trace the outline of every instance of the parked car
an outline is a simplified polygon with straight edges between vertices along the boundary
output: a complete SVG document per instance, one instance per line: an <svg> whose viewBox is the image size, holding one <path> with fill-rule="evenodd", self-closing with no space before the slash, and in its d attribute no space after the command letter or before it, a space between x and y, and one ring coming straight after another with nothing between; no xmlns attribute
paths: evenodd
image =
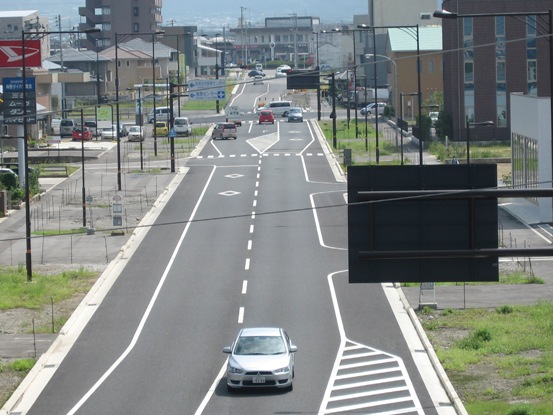
<svg viewBox="0 0 553 415"><path fill-rule="evenodd" d="M288 122L303 122L303 112L302 108L298 107L291 107L288 112L287 117Z"/></svg>
<svg viewBox="0 0 553 415"><path fill-rule="evenodd" d="M51 124L51 131L53 135L60 135L60 131L61 119L56 117L52 119Z"/></svg>
<svg viewBox="0 0 553 415"><path fill-rule="evenodd" d="M259 114L259 124L268 123L274 124L275 120L275 119L273 111L264 109L265 110L260 111Z"/></svg>
<svg viewBox="0 0 553 415"><path fill-rule="evenodd" d="M117 130L117 126L118 125L114 124L112 126L106 127L101 128L101 130L100 135L102 139L117 139L117 133L116 135Z"/></svg>
<svg viewBox="0 0 553 415"><path fill-rule="evenodd" d="M176 134L179 135L189 136L191 133L191 124L188 118L186 117L176 117L174 120L174 129Z"/></svg>
<svg viewBox="0 0 553 415"><path fill-rule="evenodd" d="M297 349L286 332L281 328L259 327L261 328L244 328L240 330L232 345L224 348L223 352L229 354L226 378L228 391L244 387L272 387L293 389L294 369L294 355Z"/></svg>
<svg viewBox="0 0 553 415"><path fill-rule="evenodd" d="M234 123L220 122L222 123L217 123L213 129L211 139L223 139L225 140L230 138L237 139L237 128Z"/></svg>
<svg viewBox="0 0 553 415"><path fill-rule="evenodd" d="M387 104L380 102L378 103L377 104L377 110L375 110L375 103L368 104L367 106L363 107L360 111L361 115L374 115L377 111L378 115L382 115Z"/></svg>
<svg viewBox="0 0 553 415"><path fill-rule="evenodd" d="M97 137L98 135L97 123L94 121L85 121L83 125L89 128L91 132L93 137Z"/></svg>
<svg viewBox="0 0 553 415"><path fill-rule="evenodd" d="M72 135L72 140L75 141L82 141L80 140L87 141L92 140L92 134L91 130L87 127L83 127L79 126L74 129Z"/></svg>
<svg viewBox="0 0 553 415"><path fill-rule="evenodd" d="M136 126L134 126L129 127L127 138L128 136L128 141L143 141L144 139L144 127L134 125Z"/></svg>
<svg viewBox="0 0 553 415"><path fill-rule="evenodd" d="M167 136L169 131L169 127L167 122L163 121L156 121L155 126L155 134L158 136Z"/></svg>
<svg viewBox="0 0 553 415"><path fill-rule="evenodd" d="M61 137L68 136L72 136L73 132L73 131L76 126L75 122L71 119L62 119L60 123L59 129L59 133Z"/></svg>

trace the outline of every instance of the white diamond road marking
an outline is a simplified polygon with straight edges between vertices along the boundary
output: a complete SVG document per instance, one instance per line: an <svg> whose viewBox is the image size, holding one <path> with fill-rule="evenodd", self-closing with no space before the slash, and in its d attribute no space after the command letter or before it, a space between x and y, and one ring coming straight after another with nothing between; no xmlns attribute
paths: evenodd
<svg viewBox="0 0 553 415"><path fill-rule="evenodd" d="M219 193L220 195L227 196L234 196L240 194L240 192L234 191L229 191L231 190Z"/></svg>
<svg viewBox="0 0 553 415"><path fill-rule="evenodd" d="M237 173L233 174L226 175L223 177L232 178L232 179L237 178L244 177L244 175L240 174L235 174Z"/></svg>

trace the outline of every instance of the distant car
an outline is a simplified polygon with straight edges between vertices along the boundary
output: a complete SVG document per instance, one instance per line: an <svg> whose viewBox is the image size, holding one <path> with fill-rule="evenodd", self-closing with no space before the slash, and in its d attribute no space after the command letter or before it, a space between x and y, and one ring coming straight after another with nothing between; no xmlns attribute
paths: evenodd
<svg viewBox="0 0 553 415"><path fill-rule="evenodd" d="M105 127L101 128L100 135L102 139L117 139L117 126L118 125L114 124L113 125L109 127Z"/></svg>
<svg viewBox="0 0 553 415"><path fill-rule="evenodd" d="M276 71L280 71L286 73L291 70L291 67L288 65L281 65L276 68Z"/></svg>
<svg viewBox="0 0 553 415"><path fill-rule="evenodd" d="M60 123L59 130L60 135L61 137L68 136L72 136L73 131L76 126L75 122L71 119L62 119Z"/></svg>
<svg viewBox="0 0 553 415"><path fill-rule="evenodd" d="M363 115L373 115L378 112L378 115L382 115L384 112L386 105L385 103L380 102L378 103L377 104L377 109L375 109L375 103L368 104L368 105L362 108L361 107L360 114Z"/></svg>
<svg viewBox="0 0 553 415"><path fill-rule="evenodd" d="M252 78L258 76L264 77L265 75L266 74L262 71L255 70L251 70L248 74L249 77Z"/></svg>
<svg viewBox="0 0 553 415"><path fill-rule="evenodd" d="M7 174L15 176L17 179L18 175L10 168L6 167L0 167L0 175Z"/></svg>
<svg viewBox="0 0 553 415"><path fill-rule="evenodd" d="M87 127L79 127L81 126L74 128L72 135L72 140L75 141L82 141L80 140L87 141L92 140L92 134L89 128Z"/></svg>
<svg viewBox="0 0 553 415"><path fill-rule="evenodd" d="M84 124L84 126L88 127L90 130L93 136L94 137L98 136L97 123L94 121L85 121Z"/></svg>
<svg viewBox="0 0 553 415"><path fill-rule="evenodd" d="M254 78L253 85L263 85L263 77L259 75L256 75Z"/></svg>
<svg viewBox="0 0 553 415"><path fill-rule="evenodd" d="M303 110L299 107L292 107L288 110L287 117L288 122L303 122Z"/></svg>
<svg viewBox="0 0 553 415"><path fill-rule="evenodd" d="M167 136L169 131L168 123L164 121L156 121L155 126L155 132L157 136Z"/></svg>
<svg viewBox="0 0 553 415"><path fill-rule="evenodd" d="M217 123L213 129L211 139L223 139L225 140L230 138L237 139L237 126L233 123L229 123L225 122L223 123Z"/></svg>
<svg viewBox="0 0 553 415"><path fill-rule="evenodd" d="M130 126L128 130L128 141L143 141L144 139L144 127L138 126Z"/></svg>
<svg viewBox="0 0 553 415"><path fill-rule="evenodd" d="M223 352L229 354L226 377L228 391L245 387L272 387L293 389L293 381L295 373L294 356L298 347L294 345L286 332L280 328L261 327L261 328L242 328L231 346L224 347Z"/></svg>
<svg viewBox="0 0 553 415"><path fill-rule="evenodd" d="M61 118L53 118L51 122L51 126L52 134L54 135L58 135L60 134L60 130Z"/></svg>
<svg viewBox="0 0 553 415"><path fill-rule="evenodd" d="M186 117L176 117L174 120L174 129L176 134L179 135L189 136L191 133L191 124L188 118Z"/></svg>
<svg viewBox="0 0 553 415"><path fill-rule="evenodd" d="M270 110L264 110L266 109L259 111L259 124L268 123L274 124L275 120L275 118L274 113Z"/></svg>

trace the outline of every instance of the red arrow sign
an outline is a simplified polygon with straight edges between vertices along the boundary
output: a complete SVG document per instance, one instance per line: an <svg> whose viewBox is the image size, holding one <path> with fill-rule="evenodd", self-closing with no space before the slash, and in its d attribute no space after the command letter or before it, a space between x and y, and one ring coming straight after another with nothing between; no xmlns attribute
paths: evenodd
<svg viewBox="0 0 553 415"><path fill-rule="evenodd" d="M23 53L22 42L17 40L0 40L0 67L22 67L23 63ZM25 67L42 67L41 56L41 44L40 40L25 40Z"/></svg>

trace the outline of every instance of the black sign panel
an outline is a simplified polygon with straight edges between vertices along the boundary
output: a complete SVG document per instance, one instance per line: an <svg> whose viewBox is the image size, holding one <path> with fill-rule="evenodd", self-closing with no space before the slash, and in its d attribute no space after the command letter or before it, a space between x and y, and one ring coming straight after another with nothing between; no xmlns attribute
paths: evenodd
<svg viewBox="0 0 553 415"><path fill-rule="evenodd" d="M316 89L320 87L320 76L318 70L289 70L287 73L287 89Z"/></svg>
<svg viewBox="0 0 553 415"><path fill-rule="evenodd" d="M348 217L349 283L477 281L498 281L498 258L494 256L479 256L476 250L498 248L498 238L497 197L470 198L466 189L497 188L497 165L425 165L421 166L354 166L348 168Z"/></svg>

